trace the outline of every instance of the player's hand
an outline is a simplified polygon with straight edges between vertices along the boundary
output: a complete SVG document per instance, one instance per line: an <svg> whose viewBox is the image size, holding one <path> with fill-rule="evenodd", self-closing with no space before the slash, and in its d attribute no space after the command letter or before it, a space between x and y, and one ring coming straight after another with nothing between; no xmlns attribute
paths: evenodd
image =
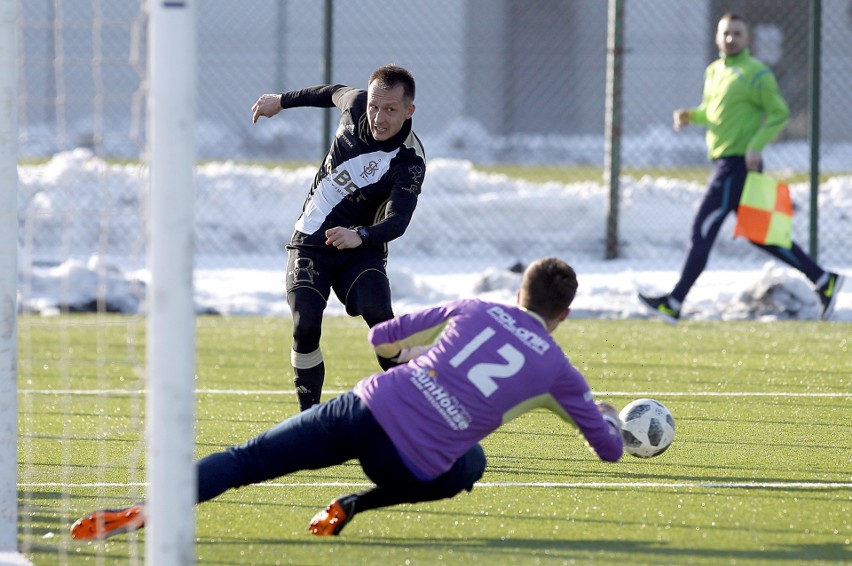
<svg viewBox="0 0 852 566"><path fill-rule="evenodd" d="M678 132L682 127L688 125L690 122L690 117L689 110L681 108L674 111L673 114L673 129Z"/></svg>
<svg viewBox="0 0 852 566"><path fill-rule="evenodd" d="M281 111L281 94L262 94L252 107L253 117L253 123L256 123L261 116L265 116L269 118L273 117Z"/></svg>
<svg viewBox="0 0 852 566"><path fill-rule="evenodd" d="M745 155L745 159L746 167L748 171L758 171L761 165L762 159L762 153L752 150L747 150Z"/></svg>
<svg viewBox="0 0 852 566"><path fill-rule="evenodd" d="M622 427L622 423L617 409L611 404L601 401L597 401L596 404L604 419L619 431Z"/></svg>
<svg viewBox="0 0 852 566"><path fill-rule="evenodd" d="M325 234L327 238L326 245L331 245L338 249L346 249L357 248L362 244L362 240L355 230L341 227L336 227L331 229L327 230Z"/></svg>

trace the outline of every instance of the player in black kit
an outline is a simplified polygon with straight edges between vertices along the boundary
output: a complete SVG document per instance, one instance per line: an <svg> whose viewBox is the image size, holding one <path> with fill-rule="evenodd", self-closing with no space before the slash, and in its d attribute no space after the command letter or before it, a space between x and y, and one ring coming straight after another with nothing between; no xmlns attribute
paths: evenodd
<svg viewBox="0 0 852 566"><path fill-rule="evenodd" d="M370 76L367 91L340 85L322 85L284 93L262 95L252 108L254 123L262 116L273 117L283 109L301 107L339 108L341 116L332 144L313 182L289 244L286 283L288 301L293 317L293 342L291 358L295 376L294 382L302 411L320 402L325 370L320 341L323 314L332 289L351 316L362 316L369 327L393 318L389 279L386 272L387 244L405 232L417 204L425 172L425 157L421 143L412 130L412 116L414 112L415 81L409 70L396 65L386 65L375 70ZM384 370L396 364L393 360L379 357L379 364Z"/></svg>

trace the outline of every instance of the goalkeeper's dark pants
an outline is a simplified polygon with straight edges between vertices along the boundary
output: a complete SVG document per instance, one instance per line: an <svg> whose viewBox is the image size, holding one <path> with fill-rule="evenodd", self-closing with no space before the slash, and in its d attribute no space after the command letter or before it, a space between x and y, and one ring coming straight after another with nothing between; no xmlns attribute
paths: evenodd
<svg viewBox="0 0 852 566"><path fill-rule="evenodd" d="M671 297L682 303L690 290L706 266L712 246L726 217L737 210L744 186L747 172L744 156L730 156L716 159L705 196L693 221L691 240L691 245L678 282L670 294ZM814 283L824 274L823 269L810 258L804 250L794 242L791 249L754 243L752 244L798 270Z"/></svg>
<svg viewBox="0 0 852 566"><path fill-rule="evenodd" d="M276 478L301 470L325 468L355 459L359 461L364 472L382 493L381 504L372 507L437 500L452 497L464 490L470 491L484 473L486 460L483 449L477 443L447 471L429 482L418 478L405 463L392 442L362 400L351 391L291 417L245 443L208 456L197 462L198 482L197 502L202 502L214 498L227 490Z"/></svg>

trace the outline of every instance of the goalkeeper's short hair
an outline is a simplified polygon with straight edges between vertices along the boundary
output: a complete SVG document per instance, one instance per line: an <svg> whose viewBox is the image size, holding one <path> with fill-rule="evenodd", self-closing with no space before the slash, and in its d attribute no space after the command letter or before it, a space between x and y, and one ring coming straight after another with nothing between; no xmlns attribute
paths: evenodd
<svg viewBox="0 0 852 566"><path fill-rule="evenodd" d="M519 305L550 319L560 316L572 303L578 287L577 277L574 269L561 259L550 257L537 260L528 266L524 273L520 291Z"/></svg>

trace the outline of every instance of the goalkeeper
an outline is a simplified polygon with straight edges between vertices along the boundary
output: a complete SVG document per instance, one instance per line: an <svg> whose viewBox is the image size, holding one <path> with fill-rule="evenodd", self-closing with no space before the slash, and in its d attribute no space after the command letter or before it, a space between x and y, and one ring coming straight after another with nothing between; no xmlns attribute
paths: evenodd
<svg viewBox="0 0 852 566"><path fill-rule="evenodd" d="M424 151L412 128L415 92L414 78L406 68L388 64L371 73L366 91L339 85L323 85L285 93L262 95L252 108L254 123L262 116L273 117L285 108L306 107L337 107L341 113L340 121L330 148L315 177L289 243L286 282L287 299L293 318L293 340L291 360L294 371L294 383L302 410L320 402L325 367L320 345L322 319L332 289L351 316L362 316L369 327L393 317L390 286L386 271L387 243L404 234L416 207L425 173ZM380 357L379 364L385 370L393 363Z"/></svg>
<svg viewBox="0 0 852 566"><path fill-rule="evenodd" d="M467 298L374 325L368 338L376 353L405 363L358 381L353 390L291 417L245 443L207 456L197 462L198 484L197 502L207 501L232 488L249 485L307 469L320 469L357 459L375 487L336 498L309 523L314 535L337 535L359 513L388 506L450 498L465 490L470 491L483 474L487 461L479 442L502 424L531 409L544 406L578 428L600 459L617 462L623 450L618 413L611 405L595 401L587 383L550 335L568 315L577 287L575 271L562 260L547 257L530 264L523 276L516 307ZM77 540L101 539L145 526L144 503L121 509L97 511L76 521L70 531Z"/></svg>

